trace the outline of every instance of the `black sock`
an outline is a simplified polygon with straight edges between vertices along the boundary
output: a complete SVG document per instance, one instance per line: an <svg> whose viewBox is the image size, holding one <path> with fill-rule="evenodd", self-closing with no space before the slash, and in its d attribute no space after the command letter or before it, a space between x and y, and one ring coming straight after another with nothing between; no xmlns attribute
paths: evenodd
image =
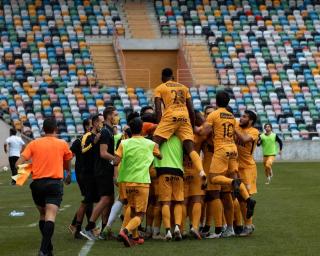
<svg viewBox="0 0 320 256"><path fill-rule="evenodd" d="M92 214L93 209L93 205L94 204L91 203L87 204L86 209L86 214L85 212L87 219L88 224L90 222L90 218Z"/></svg>
<svg viewBox="0 0 320 256"><path fill-rule="evenodd" d="M42 237L43 235L43 231L45 223L45 220L40 220L39 223L39 227ZM48 247L48 250L51 251L53 250L53 247L51 241Z"/></svg>
<svg viewBox="0 0 320 256"><path fill-rule="evenodd" d="M216 234L220 234L222 231L222 227L215 227L215 232Z"/></svg>
<svg viewBox="0 0 320 256"><path fill-rule="evenodd" d="M243 230L243 226L235 226L234 230L235 234L239 235Z"/></svg>
<svg viewBox="0 0 320 256"><path fill-rule="evenodd" d="M96 227L95 222L89 221L85 229L88 231L94 229Z"/></svg>
<svg viewBox="0 0 320 256"><path fill-rule="evenodd" d="M39 228L42 235L43 237L43 230L45 223L45 221L44 220L40 220L39 223Z"/></svg>
<svg viewBox="0 0 320 256"><path fill-rule="evenodd" d="M52 247L51 241L52 235L53 237L54 230L54 226L55 226L54 222L50 221L46 221L43 228L43 236L41 244L40 250L45 254L52 250L52 248L50 248L50 244Z"/></svg>
<svg viewBox="0 0 320 256"><path fill-rule="evenodd" d="M209 225L205 225L202 229L202 232L205 233L210 231L210 226Z"/></svg>
<svg viewBox="0 0 320 256"><path fill-rule="evenodd" d="M82 223L83 222L78 222L77 220L76 225L76 231L79 232L81 231Z"/></svg>
<svg viewBox="0 0 320 256"><path fill-rule="evenodd" d="M101 231L102 233L105 228L107 224L106 223L102 223L101 227Z"/></svg>
<svg viewBox="0 0 320 256"><path fill-rule="evenodd" d="M77 213L76 213L72 221L71 225L75 226L76 225L77 217Z"/></svg>
<svg viewBox="0 0 320 256"><path fill-rule="evenodd" d="M247 204L251 199L251 197L250 197L246 200Z"/></svg>

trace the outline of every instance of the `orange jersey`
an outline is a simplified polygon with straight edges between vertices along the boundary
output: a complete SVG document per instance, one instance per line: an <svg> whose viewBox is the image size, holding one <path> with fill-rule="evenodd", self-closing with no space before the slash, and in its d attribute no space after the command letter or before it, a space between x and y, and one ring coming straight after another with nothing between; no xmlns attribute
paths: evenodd
<svg viewBox="0 0 320 256"><path fill-rule="evenodd" d="M188 110L186 104L186 100L190 98L191 98L191 96L188 87L182 84L173 81L169 81L165 83L163 83L157 87L156 87L154 92L155 98L161 98L164 105L164 111L163 116L183 116L188 115Z"/></svg>
<svg viewBox="0 0 320 256"><path fill-rule="evenodd" d="M214 147L215 151L227 145L230 145L235 144L234 139L234 132L236 121L233 114L228 111L224 108L218 108L218 109L212 112L207 118L206 122L210 125L212 126L213 136Z"/></svg>
<svg viewBox="0 0 320 256"><path fill-rule="evenodd" d="M244 133L252 137L253 141L252 141L248 143L242 143L238 140L236 138L236 142L238 151L238 158L239 166L240 168L244 168L253 165L255 165L255 161L253 157L253 153L256 147L259 135L259 131L255 128L254 127L246 128L241 128L237 123L236 128L240 133Z"/></svg>
<svg viewBox="0 0 320 256"><path fill-rule="evenodd" d="M64 174L63 173L63 166L64 162L72 159L73 155L69 148L68 144L64 141L56 138L57 137L43 137L33 141L28 144L22 154L23 157L27 160L32 160L32 179L52 178L57 179L62 179Z"/></svg>

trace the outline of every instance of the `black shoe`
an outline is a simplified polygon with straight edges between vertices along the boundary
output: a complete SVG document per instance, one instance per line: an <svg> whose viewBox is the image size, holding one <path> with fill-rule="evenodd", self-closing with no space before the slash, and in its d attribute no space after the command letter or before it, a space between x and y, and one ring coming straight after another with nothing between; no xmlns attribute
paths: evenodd
<svg viewBox="0 0 320 256"><path fill-rule="evenodd" d="M16 185L16 181L14 180L12 180L11 183L11 185Z"/></svg>
<svg viewBox="0 0 320 256"><path fill-rule="evenodd" d="M74 235L74 239L83 239L84 238L80 233L80 231L76 231Z"/></svg>
<svg viewBox="0 0 320 256"><path fill-rule="evenodd" d="M232 182L233 191L236 198L239 197L240 193L240 189L241 181L240 179L234 179Z"/></svg>
<svg viewBox="0 0 320 256"><path fill-rule="evenodd" d="M253 216L254 210L256 203L256 201L254 199L250 198L248 198L247 201L247 211L246 218L249 219Z"/></svg>

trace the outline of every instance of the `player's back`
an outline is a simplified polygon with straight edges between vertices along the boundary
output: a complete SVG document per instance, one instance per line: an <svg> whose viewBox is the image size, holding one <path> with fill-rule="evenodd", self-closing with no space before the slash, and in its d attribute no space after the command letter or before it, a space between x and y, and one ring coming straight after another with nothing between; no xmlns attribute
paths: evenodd
<svg viewBox="0 0 320 256"><path fill-rule="evenodd" d="M234 139L235 119L233 114L229 112L226 108L218 108L218 109L214 111L208 116L207 121L211 126L212 124L213 135L214 149L217 150L222 147L226 145L233 145L235 144Z"/></svg>
<svg viewBox="0 0 320 256"><path fill-rule="evenodd" d="M189 89L184 85L174 81L170 81L163 83L155 88L155 97L157 97L161 98L164 105L164 115L168 114L168 113L172 114L175 113L179 115L183 113L188 113L187 107L186 104L187 99L191 97L190 92L189 94Z"/></svg>

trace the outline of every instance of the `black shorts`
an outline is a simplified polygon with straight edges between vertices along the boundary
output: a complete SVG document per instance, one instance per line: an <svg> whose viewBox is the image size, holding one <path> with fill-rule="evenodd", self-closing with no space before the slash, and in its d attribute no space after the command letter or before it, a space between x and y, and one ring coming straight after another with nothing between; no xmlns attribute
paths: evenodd
<svg viewBox="0 0 320 256"><path fill-rule="evenodd" d="M44 179L39 179L35 180L30 184L30 188L32 192L32 196L35 204L38 206L43 207L47 204L53 204L58 206L59 208L62 201L63 191L63 182L61 179L43 178Z"/></svg>
<svg viewBox="0 0 320 256"><path fill-rule="evenodd" d="M78 172L74 173L76 174L76 178L81 194L84 198L85 194L85 186L84 181L85 183L85 178L82 176L84 175Z"/></svg>
<svg viewBox="0 0 320 256"><path fill-rule="evenodd" d="M114 189L113 176L109 175L105 175L101 176L96 176L95 179L95 183L97 187L97 190L99 197L104 196L114 196Z"/></svg>
<svg viewBox="0 0 320 256"><path fill-rule="evenodd" d="M92 176L83 176L83 186L84 198L83 203L88 204L92 203L96 203L99 201L99 197L97 187L95 182L95 178Z"/></svg>

